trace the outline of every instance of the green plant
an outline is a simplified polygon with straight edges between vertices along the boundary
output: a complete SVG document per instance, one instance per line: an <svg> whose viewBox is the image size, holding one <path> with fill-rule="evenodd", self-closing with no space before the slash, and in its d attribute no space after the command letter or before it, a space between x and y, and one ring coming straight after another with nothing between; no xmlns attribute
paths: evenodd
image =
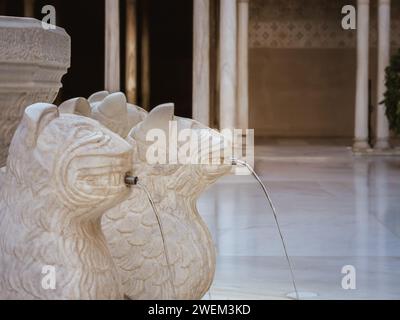
<svg viewBox="0 0 400 320"><path fill-rule="evenodd" d="M385 84L387 89L384 95L384 100L380 103L385 105L386 109L386 115L388 119L390 129L397 134L400 134L400 48L397 53L391 58L390 65L386 68L385 72L386 76Z"/></svg>

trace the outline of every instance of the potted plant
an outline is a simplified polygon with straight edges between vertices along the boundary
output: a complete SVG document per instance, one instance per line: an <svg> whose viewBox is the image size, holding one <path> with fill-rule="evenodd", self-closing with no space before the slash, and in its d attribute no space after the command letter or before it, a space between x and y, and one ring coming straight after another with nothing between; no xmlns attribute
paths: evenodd
<svg viewBox="0 0 400 320"><path fill-rule="evenodd" d="M400 135L400 48L397 53L391 58L390 65L385 69L386 77L385 83L387 89L384 95L384 100L380 103L385 105L386 114L389 123L389 127L395 134Z"/></svg>

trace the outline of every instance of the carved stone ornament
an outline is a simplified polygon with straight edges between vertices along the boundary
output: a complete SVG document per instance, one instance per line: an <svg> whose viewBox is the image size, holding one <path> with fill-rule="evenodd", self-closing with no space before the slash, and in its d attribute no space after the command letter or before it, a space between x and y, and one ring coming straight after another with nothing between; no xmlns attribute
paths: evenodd
<svg viewBox="0 0 400 320"><path fill-rule="evenodd" d="M53 103L61 86L61 79L70 65L70 38L62 28L51 29L47 30L42 27L41 21L30 18L0 16L0 167L5 166L9 144L27 106L36 102L44 102Z"/></svg>
<svg viewBox="0 0 400 320"><path fill-rule="evenodd" d="M153 142L147 140L150 129L160 129L168 135L171 121L175 121L178 133L190 128L189 140L212 141L206 155L231 147L221 134L193 120L174 116L174 104L160 105L148 113L136 106L128 105L122 93L109 94L104 92L91 97L90 101L83 98L70 99L58 108L52 104L38 103L28 107L12 141L6 168L0 169L0 299L155 299L199 299L210 289L215 270L215 251L211 236L196 207L196 201L205 188L231 171L231 165L217 164L173 163L151 164L147 156ZM139 179L139 185L128 187L123 180L128 172ZM134 125L125 140L107 128L113 128L124 137L130 125ZM200 149L190 156L197 158L205 151ZM172 150L167 140L166 155ZM105 126L89 117L97 117ZM184 143L179 141L177 148L181 148ZM119 122L120 126L112 126Z"/></svg>
<svg viewBox="0 0 400 320"><path fill-rule="evenodd" d="M6 169L2 168L0 178L0 299L123 299L123 294L118 272L101 229L101 218L106 211L125 200L129 193L129 189L124 182L126 173L132 171L132 147L122 138L90 118L71 114L59 114L57 107L51 104L39 103L28 107L11 143Z"/></svg>
<svg viewBox="0 0 400 320"><path fill-rule="evenodd" d="M137 116L132 116L129 125L136 124L128 135L127 140L133 147L133 174L139 178L139 183L147 189L153 201L160 220L151 206L145 190L133 186L128 199L107 212L103 219L103 230L113 257L121 276L124 294L131 299L200 299L208 290L213 280L215 269L215 248L209 231L197 210L196 201L203 191L219 178L231 172L231 165L171 164L150 164L145 156L152 143L146 140L147 133L153 129L161 129L168 137L169 122L175 120L178 134L185 129L191 129L192 134L197 134L199 140L213 141L209 153L221 150L229 146L221 134L193 120L174 116L174 104L167 104L156 107L147 116L143 109L127 105L122 93L110 94L103 92L92 95L90 106L83 97L60 105L60 112L76 112L94 117L102 123L125 136L125 125L114 127L110 124L128 119L119 115L130 111ZM119 108L119 112L103 112L101 117L92 113Z"/></svg>

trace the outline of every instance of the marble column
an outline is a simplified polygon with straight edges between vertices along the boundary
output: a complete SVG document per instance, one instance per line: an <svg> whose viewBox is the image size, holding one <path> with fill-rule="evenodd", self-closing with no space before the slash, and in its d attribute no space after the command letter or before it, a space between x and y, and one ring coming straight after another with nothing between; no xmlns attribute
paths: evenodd
<svg viewBox="0 0 400 320"><path fill-rule="evenodd" d="M237 104L238 102L237 109L238 121L237 126L241 129L248 129L249 96L248 91L248 49L249 51L248 42L248 35L249 13L249 0L239 0L238 3L238 73Z"/></svg>
<svg viewBox="0 0 400 320"><path fill-rule="evenodd" d="M218 106L219 102L219 77L218 73L219 53L219 16L220 18L219 9L219 2L215 1L210 1L210 126L213 128L217 128L219 123L219 110Z"/></svg>
<svg viewBox="0 0 400 320"><path fill-rule="evenodd" d="M120 24L119 17L119 0L105 0L105 89L111 92L116 92L120 90L120 39L119 28Z"/></svg>
<svg viewBox="0 0 400 320"><path fill-rule="evenodd" d="M141 105L144 109L149 110L150 108L150 43L149 20L149 7L148 0L146 0L141 2L142 4L141 38L141 94L142 98Z"/></svg>
<svg viewBox="0 0 400 320"><path fill-rule="evenodd" d="M357 63L356 86L355 117L355 134L353 147L355 150L366 149L369 147L368 142L368 91L369 47L369 0L358 0L357 17Z"/></svg>
<svg viewBox="0 0 400 320"><path fill-rule="evenodd" d="M126 73L125 80L126 94L128 102L133 103L137 103L137 28L136 30L137 22L137 0L126 0Z"/></svg>
<svg viewBox="0 0 400 320"><path fill-rule="evenodd" d="M386 90L385 81L385 68L389 65L390 59L390 8L391 0L378 0L378 44L377 48L378 52L377 98L377 120L376 139L375 148L380 149L384 149L389 148L389 129L388 120L385 113L385 106L379 103L384 99L384 94Z"/></svg>
<svg viewBox="0 0 400 320"><path fill-rule="evenodd" d="M24 0L24 16L27 17L34 17L35 0Z"/></svg>
<svg viewBox="0 0 400 320"><path fill-rule="evenodd" d="M233 129L236 123L236 110L237 68L237 7L236 0L220 0L220 29L219 64L220 88L219 94L220 122L220 129L228 128Z"/></svg>
<svg viewBox="0 0 400 320"><path fill-rule="evenodd" d="M208 126L210 123L210 0L194 0L193 3L193 103L192 101L193 107L192 111L194 119Z"/></svg>

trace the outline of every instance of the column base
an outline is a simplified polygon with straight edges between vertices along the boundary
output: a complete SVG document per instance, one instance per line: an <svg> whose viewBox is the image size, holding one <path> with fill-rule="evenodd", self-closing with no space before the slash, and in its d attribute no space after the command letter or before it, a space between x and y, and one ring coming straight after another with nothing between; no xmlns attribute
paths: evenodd
<svg viewBox="0 0 400 320"><path fill-rule="evenodd" d="M353 144L353 151L357 152L358 151L364 151L371 148L370 147L370 146L366 140L355 140Z"/></svg>
<svg viewBox="0 0 400 320"><path fill-rule="evenodd" d="M377 140L374 146L374 149L382 150L386 150L391 148L390 144L389 143L388 139L381 139Z"/></svg>

